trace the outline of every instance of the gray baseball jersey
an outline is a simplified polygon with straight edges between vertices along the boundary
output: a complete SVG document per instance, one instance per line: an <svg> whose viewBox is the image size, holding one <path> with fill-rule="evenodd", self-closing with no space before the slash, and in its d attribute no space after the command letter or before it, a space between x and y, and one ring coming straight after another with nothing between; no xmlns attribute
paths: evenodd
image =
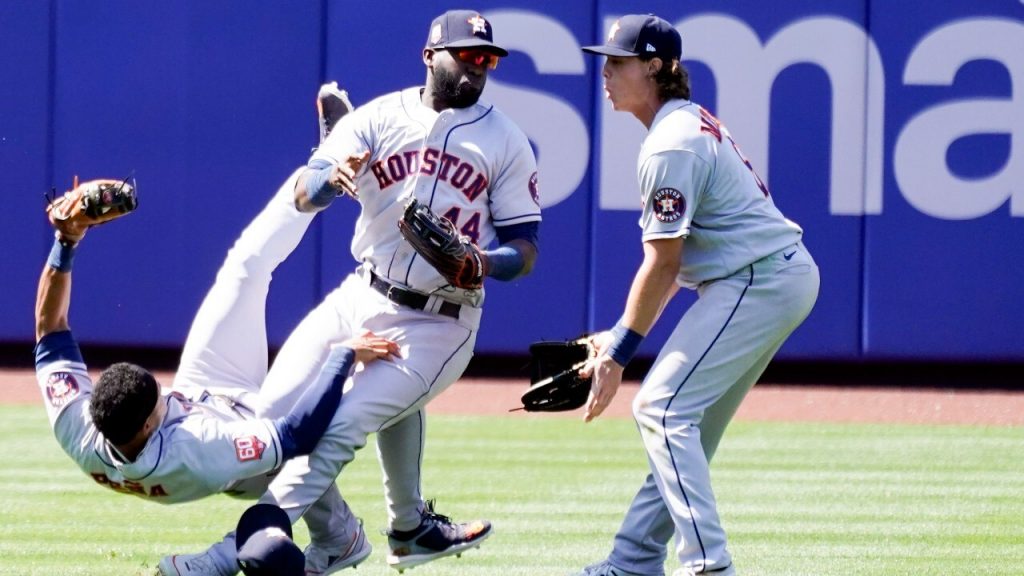
<svg viewBox="0 0 1024 576"><path fill-rule="evenodd" d="M230 492L239 480L271 473L282 464L280 440L269 420L255 419L215 396L209 396L201 402L194 402L177 393L164 394L158 401L166 403L167 413L159 429L155 431L135 461L127 462L98 432L89 414L89 403L93 386L85 365L80 359L67 359L36 366L36 375L52 427L59 444L84 472L100 485L118 492L134 495L164 504L184 502L223 492Z"/></svg>
<svg viewBox="0 0 1024 576"><path fill-rule="evenodd" d="M725 126L699 105L684 99L666 102L656 115L649 134L643 143L638 161L638 175L643 196L643 211L640 221L644 241L661 238L686 237L684 256L678 280L681 286L694 287L709 280L725 277L747 265L799 241L802 235L802 228L784 217L776 207L768 191L739 150Z"/></svg>
<svg viewBox="0 0 1024 576"><path fill-rule="evenodd" d="M262 419L289 415L304 390L321 374L322 361L309 380L295 382L301 388L296 396L278 396L276 400L289 402L285 405L264 397L262 387L268 371L268 352L265 317L268 291L276 269L296 248L314 218L313 214L298 213L294 205L294 190L298 176L306 170L303 165L288 177L263 209L239 236L216 276L217 280L204 299L191 328L175 378L174 389L191 398L203 398L208 395L222 396L252 407ZM342 499L336 485L321 491L321 496L309 509L305 518L311 539L317 543L344 546L360 533L359 522ZM236 546L232 533L208 550L221 566L236 567ZM263 494L271 478L263 475L241 481L232 490L243 490L246 496ZM306 456L291 459L298 464L306 462Z"/></svg>
<svg viewBox="0 0 1024 576"><path fill-rule="evenodd" d="M369 151L371 156L358 176L358 199L361 209L351 244L353 256L363 264L302 321L279 352L262 391L263 398L288 406L280 397L296 394L297 384L311 379L321 362L323 344L367 329L400 343L401 358L357 372L335 419L306 465L287 463L270 488L270 496L295 519L326 489L372 433L376 432L387 492L390 525L414 527L420 522L420 460L422 456L424 406L461 376L471 357L482 312L483 290L454 289L402 239L397 226L405 199L414 195L484 248L493 241L496 228L541 220L535 157L525 134L498 110L482 100L467 108L436 111L422 104L419 86L377 98L342 118L309 163L342 163L349 155ZM402 288L410 288L430 296L421 310L393 302L371 285L371 272Z"/></svg>
<svg viewBox="0 0 1024 576"><path fill-rule="evenodd" d="M279 435L270 418L255 418L252 411L262 410L259 391L267 372L268 355L265 328L266 299L274 269L295 249L314 216L297 212L291 200L300 168L286 179L264 209L242 233L230 251L195 316L177 369L172 393L164 394L159 401L165 402L168 410L159 429L155 431L134 462L125 462L94 427L88 410L93 384L71 332L43 337L37 348L37 379L57 441L79 467L97 482L113 490L145 497L161 503L183 502L222 492L257 497L265 490L271 475L282 463ZM279 408L280 415L286 415L295 403Z"/></svg>
<svg viewBox="0 0 1024 576"><path fill-rule="evenodd" d="M662 574L669 540L675 535L677 556L685 571L732 576L735 572L715 502L708 465L727 426L741 402L790 333L806 318L816 299L819 285L818 268L801 242L802 230L783 216L723 125L703 108L687 100L666 101L655 117L637 163L643 201L642 240L684 238L677 284L698 289L699 296L679 321L652 365L632 405L652 470L629 508L609 558L613 565L638 573Z"/></svg>
<svg viewBox="0 0 1024 576"><path fill-rule="evenodd" d="M417 255L399 233L396 224L403 211L403 199L413 195L421 202L428 204L435 213L448 217L464 235L485 248L495 239L495 228L540 220L536 160L526 136L503 113L483 102L464 109L448 109L439 113L421 104L419 86L377 98L343 117L310 160L339 164L350 154L368 150L372 153L357 181L361 210L350 245L356 261L368 263L377 274L425 293L440 292L446 300L480 306L484 291L453 289L432 266Z"/></svg>

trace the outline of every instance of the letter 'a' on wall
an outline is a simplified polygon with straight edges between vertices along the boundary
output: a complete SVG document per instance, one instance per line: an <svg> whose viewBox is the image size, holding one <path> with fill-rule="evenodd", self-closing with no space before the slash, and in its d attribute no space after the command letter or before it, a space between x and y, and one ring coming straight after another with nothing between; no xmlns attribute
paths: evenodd
<svg viewBox="0 0 1024 576"><path fill-rule="evenodd" d="M922 39L914 49L904 71L904 83L908 85L950 86L955 82L957 73L966 63L977 60L994 60L1007 68L1014 90L1009 98L978 98L962 99L932 106L915 115L899 134L893 159L895 175L903 197L920 212L938 218L953 220L978 218L997 210L1009 200L1009 212L1014 218L1024 215L1024 117L1024 25L1004 20L979 18L954 23L938 28ZM972 135L1010 133L1008 161L993 174L978 178L959 177L952 172L947 162L947 151L957 139Z"/></svg>

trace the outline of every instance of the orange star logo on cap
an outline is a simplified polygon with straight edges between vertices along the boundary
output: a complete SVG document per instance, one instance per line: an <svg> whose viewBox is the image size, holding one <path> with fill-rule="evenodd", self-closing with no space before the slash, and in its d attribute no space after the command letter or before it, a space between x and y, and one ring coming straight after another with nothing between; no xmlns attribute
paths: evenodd
<svg viewBox="0 0 1024 576"><path fill-rule="evenodd" d="M473 26L472 34L482 33L486 33L486 29L487 21L479 15L476 15L466 21Z"/></svg>
<svg viewBox="0 0 1024 576"><path fill-rule="evenodd" d="M610 42L612 41L617 33L620 29L620 25L618 20L611 26L608 34L607 41Z"/></svg>

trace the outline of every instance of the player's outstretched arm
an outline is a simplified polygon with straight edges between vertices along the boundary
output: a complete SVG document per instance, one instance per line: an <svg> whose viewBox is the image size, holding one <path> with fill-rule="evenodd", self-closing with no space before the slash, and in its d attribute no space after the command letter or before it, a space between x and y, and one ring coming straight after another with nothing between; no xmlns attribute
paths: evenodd
<svg viewBox="0 0 1024 576"><path fill-rule="evenodd" d="M301 175L296 184L295 195L295 207L302 212L315 212L323 209L332 202L334 197L344 194L357 198L357 189L355 183L355 176L368 158L368 153L351 154L346 161L337 166L327 160L321 159L310 161L309 168ZM354 109L347 92L339 87L335 80L322 85L317 94L316 104L320 137L319 147L323 147L336 126L342 118L352 113Z"/></svg>
<svg viewBox="0 0 1024 576"><path fill-rule="evenodd" d="M72 262L78 245L89 228L108 222L131 212L137 207L134 180L93 180L79 184L76 175L72 189L59 197L51 198L46 210L48 220L55 231L55 240L38 284L35 313L36 341L41 340L46 335L54 332L68 330L68 313L70 301Z"/></svg>
<svg viewBox="0 0 1024 576"><path fill-rule="evenodd" d="M55 238L53 247L47 262L43 267L38 285L35 312L35 334L37 342L48 334L69 329L68 319L71 291L71 264L76 248L75 244L63 243Z"/></svg>
<svg viewBox="0 0 1024 576"><path fill-rule="evenodd" d="M323 160L314 160L298 179L295 190L295 207L302 212L313 212L322 210L331 204L334 198L340 195L348 195L354 198L358 198L358 188L356 182L357 174L370 157L370 151L363 152L349 155L345 161L339 164L332 164Z"/></svg>
<svg viewBox="0 0 1024 576"><path fill-rule="evenodd" d="M68 318L71 292L71 269L77 246L84 235L86 228L77 226L68 218L63 216L71 200L66 196L55 199L47 205L46 210L48 221L54 229L54 242L38 283L35 311L35 334L37 343L47 334L69 330Z"/></svg>
<svg viewBox="0 0 1024 576"><path fill-rule="evenodd" d="M399 354L399 348L396 342L366 332L362 335L333 346L316 380L304 392L289 415L274 421L282 444L284 460L311 453L330 423L340 403L344 385L357 362L369 363L378 359L386 359Z"/></svg>
<svg viewBox="0 0 1024 576"><path fill-rule="evenodd" d="M683 246L682 237L644 241L644 260L637 272L631 286L624 312L616 326L593 341L598 352L581 371L582 376L594 376L590 394L583 419L588 422L600 415L613 399L620 385L624 368L634 356L642 341L664 308L665 302L678 291L675 281L679 271Z"/></svg>

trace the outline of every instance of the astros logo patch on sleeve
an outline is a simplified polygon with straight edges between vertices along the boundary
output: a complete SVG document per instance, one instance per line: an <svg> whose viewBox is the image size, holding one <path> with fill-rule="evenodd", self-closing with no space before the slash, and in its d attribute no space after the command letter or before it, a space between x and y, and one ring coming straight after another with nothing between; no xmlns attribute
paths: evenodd
<svg viewBox="0 0 1024 576"><path fill-rule="evenodd" d="M672 188L661 188L655 192L653 199L653 207L654 215L659 221L668 223L676 221L680 219L685 211L685 199L680 191Z"/></svg>
<svg viewBox="0 0 1024 576"><path fill-rule="evenodd" d="M539 205L540 203L540 198L538 182L538 176L536 171L531 176L528 185L531 196L535 203Z"/></svg>
<svg viewBox="0 0 1024 576"><path fill-rule="evenodd" d="M80 395L80 388L73 374L66 372L55 372L49 375L46 385L46 394L48 402L55 408L61 408Z"/></svg>
<svg viewBox="0 0 1024 576"><path fill-rule="evenodd" d="M267 445L256 436L251 436L237 437L234 441L237 459L241 462L259 460L262 456Z"/></svg>

